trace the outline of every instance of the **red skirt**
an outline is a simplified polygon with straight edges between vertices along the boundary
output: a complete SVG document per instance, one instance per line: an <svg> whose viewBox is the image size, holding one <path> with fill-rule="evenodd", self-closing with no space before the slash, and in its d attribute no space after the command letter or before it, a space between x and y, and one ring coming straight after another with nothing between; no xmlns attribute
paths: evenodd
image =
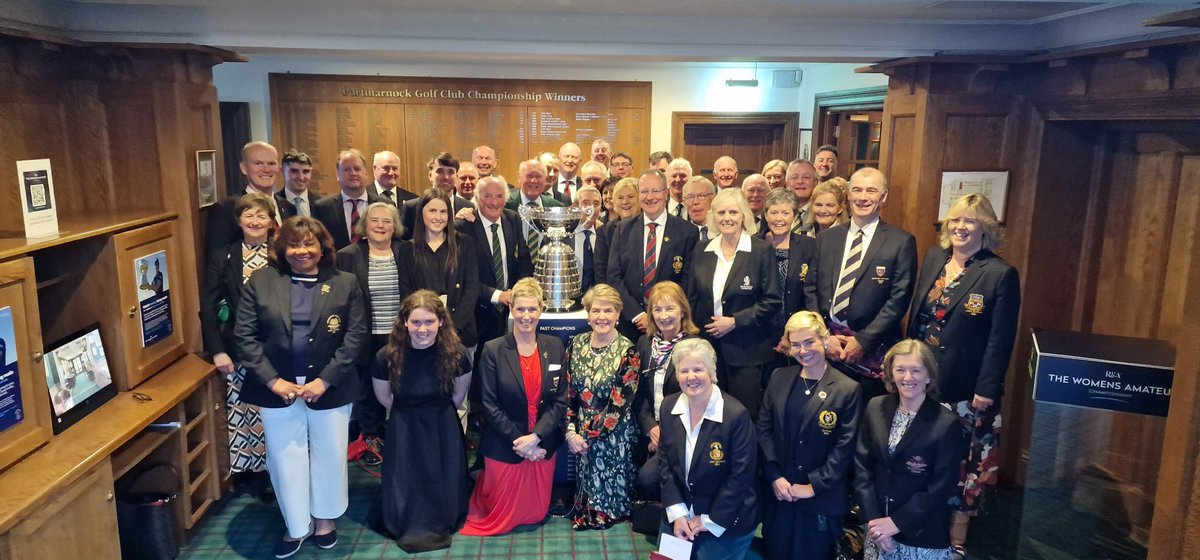
<svg viewBox="0 0 1200 560"><path fill-rule="evenodd" d="M491 536L504 534L521 525L539 523L544 520L549 508L555 465L554 455L550 455L544 460L537 462L522 461L516 465L484 457L484 467L470 500L467 520L459 534L471 536Z"/></svg>

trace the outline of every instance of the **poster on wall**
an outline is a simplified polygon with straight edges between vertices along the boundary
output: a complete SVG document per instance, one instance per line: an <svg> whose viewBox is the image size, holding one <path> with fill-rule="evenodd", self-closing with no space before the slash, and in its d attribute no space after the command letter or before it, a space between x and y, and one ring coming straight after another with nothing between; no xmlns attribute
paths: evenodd
<svg viewBox="0 0 1200 560"><path fill-rule="evenodd" d="M142 346L147 347L170 336L173 330L169 292L169 281L166 252L165 250L134 260L135 276L138 280L137 295L140 311L140 323L142 335Z"/></svg>
<svg viewBox="0 0 1200 560"><path fill-rule="evenodd" d="M51 236L59 233L51 168L49 159L38 160L23 160L17 161L18 182L20 193L24 224L25 237L32 238Z"/></svg>
<svg viewBox="0 0 1200 560"><path fill-rule="evenodd" d="M999 222L1003 223L1005 219L1005 206L1009 175L1009 171L943 171L941 178L941 192L939 202L938 222L944 221L951 205L960 197L970 194L980 194L985 196L992 204Z"/></svg>
<svg viewBox="0 0 1200 560"><path fill-rule="evenodd" d="M0 308L0 433L20 424L24 418L17 360L18 352L16 344L12 307Z"/></svg>

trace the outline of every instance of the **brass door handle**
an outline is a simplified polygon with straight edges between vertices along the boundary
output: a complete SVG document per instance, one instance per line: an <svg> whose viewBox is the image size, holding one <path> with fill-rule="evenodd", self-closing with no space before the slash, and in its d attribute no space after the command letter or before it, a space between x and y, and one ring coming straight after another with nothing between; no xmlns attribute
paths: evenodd
<svg viewBox="0 0 1200 560"><path fill-rule="evenodd" d="M130 306L129 310L128 311L128 315L130 318L134 318L136 314L136 306Z"/></svg>

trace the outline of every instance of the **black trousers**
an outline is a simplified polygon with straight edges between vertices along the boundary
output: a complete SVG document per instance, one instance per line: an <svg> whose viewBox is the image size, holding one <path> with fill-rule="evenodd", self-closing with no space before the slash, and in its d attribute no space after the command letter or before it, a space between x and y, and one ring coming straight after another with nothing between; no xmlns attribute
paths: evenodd
<svg viewBox="0 0 1200 560"><path fill-rule="evenodd" d="M374 358L378 350L386 346L389 335L380 335L372 334L370 338L369 353L368 359L360 374L365 381L363 394L356 400L352 409L350 425L350 440L352 441L360 435L367 437L384 437L387 411L378 401L374 393L372 379L368 371L369 365Z"/></svg>

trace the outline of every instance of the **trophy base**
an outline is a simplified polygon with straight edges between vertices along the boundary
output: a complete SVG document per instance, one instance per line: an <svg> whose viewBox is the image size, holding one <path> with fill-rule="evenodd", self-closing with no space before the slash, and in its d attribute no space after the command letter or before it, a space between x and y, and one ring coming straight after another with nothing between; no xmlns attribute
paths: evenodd
<svg viewBox="0 0 1200 560"><path fill-rule="evenodd" d="M573 299L563 299L562 301L556 302L549 301L545 303L545 311L548 312L562 313L574 311L582 308L581 301Z"/></svg>

